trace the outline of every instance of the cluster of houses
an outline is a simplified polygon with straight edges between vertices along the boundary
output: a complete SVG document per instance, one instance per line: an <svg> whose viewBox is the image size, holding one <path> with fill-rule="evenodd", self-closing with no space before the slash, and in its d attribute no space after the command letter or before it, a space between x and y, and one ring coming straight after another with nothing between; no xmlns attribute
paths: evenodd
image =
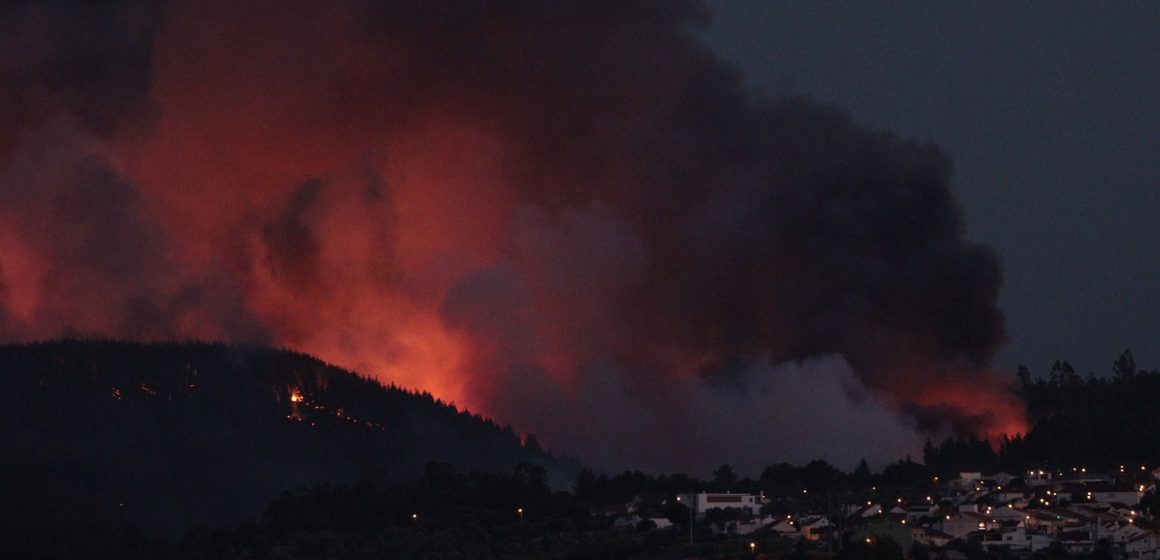
<svg viewBox="0 0 1160 560"><path fill-rule="evenodd" d="M1104 547L1116 557L1134 560L1160 560L1160 520L1153 520L1139 504L1145 496L1156 491L1160 468L1152 471L1121 467L1116 473L1089 473L1079 466L1070 472L1033 470L1018 474L965 472L950 480L932 480L930 495L871 499L857 503L836 504L828 511L803 512L795 515L770 515L766 496L728 493L705 493L678 495L675 500L689 507L690 516L701 522L710 522L718 532L743 535L767 529L784 537L837 546L839 542L863 541L870 544L887 536L907 550L916 543L940 549L955 541L974 542L991 552L1032 553L1055 547L1073 554L1087 554ZM637 496L616 520L617 528L638 527L643 522L660 529L673 524L659 513L657 497Z"/></svg>

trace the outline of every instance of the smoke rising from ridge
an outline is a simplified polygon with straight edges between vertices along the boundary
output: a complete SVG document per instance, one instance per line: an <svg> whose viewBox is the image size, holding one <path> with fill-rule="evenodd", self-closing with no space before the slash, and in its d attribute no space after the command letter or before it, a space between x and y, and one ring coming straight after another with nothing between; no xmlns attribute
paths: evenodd
<svg viewBox="0 0 1160 560"><path fill-rule="evenodd" d="M706 469L705 460L751 464L826 450L785 432L786 410L860 420L909 451L923 432L968 431L996 435L1022 429L1022 410L988 368L1005 335L996 304L1002 273L994 252L964 240L961 219L950 192L951 160L938 147L863 128L837 109L800 97L769 99L746 90L736 71L693 40L689 30L705 17L697 3L512 1L482 6L437 2L128 3L112 5L4 7L0 62L7 128L0 131L0 331L11 340L74 334L142 338L222 338L283 344L400 385L418 388L542 435L551 446L601 458L606 465ZM744 429L759 446L718 445L720 457L705 458L697 446ZM713 417L726 408L753 420L739 424ZM847 427L822 421L833 436Z"/></svg>

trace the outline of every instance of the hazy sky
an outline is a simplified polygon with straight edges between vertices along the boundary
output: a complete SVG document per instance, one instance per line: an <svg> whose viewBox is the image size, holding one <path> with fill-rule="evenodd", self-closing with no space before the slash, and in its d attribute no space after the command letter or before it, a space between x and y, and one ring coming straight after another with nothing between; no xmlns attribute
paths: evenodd
<svg viewBox="0 0 1160 560"><path fill-rule="evenodd" d="M1160 368L1160 80L1160 3L1149 2L1107 4L1070 2L934 3L774 2L759 0L712 1L713 22L702 34L719 53L738 64L748 82L774 93L803 93L844 108L859 122L940 143L955 158L955 188L964 211L968 238L994 247L1002 256L1006 274L1000 304L1007 317L1009 343L996 360L1002 368L1022 363L1044 375L1055 358L1068 358L1078 371L1104 373L1123 349L1131 348L1140 367Z"/></svg>

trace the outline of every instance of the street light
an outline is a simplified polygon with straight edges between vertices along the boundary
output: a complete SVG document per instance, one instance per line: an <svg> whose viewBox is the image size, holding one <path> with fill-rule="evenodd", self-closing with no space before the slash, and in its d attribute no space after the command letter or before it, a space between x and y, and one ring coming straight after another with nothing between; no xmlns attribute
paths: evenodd
<svg viewBox="0 0 1160 560"><path fill-rule="evenodd" d="M755 553L756 543L751 541L749 544L750 552L751 550L751 555L755 555Z"/></svg>
<svg viewBox="0 0 1160 560"><path fill-rule="evenodd" d="M518 507L520 508L517 508L517 513L520 520L522 521L524 516L524 511L522 507Z"/></svg>

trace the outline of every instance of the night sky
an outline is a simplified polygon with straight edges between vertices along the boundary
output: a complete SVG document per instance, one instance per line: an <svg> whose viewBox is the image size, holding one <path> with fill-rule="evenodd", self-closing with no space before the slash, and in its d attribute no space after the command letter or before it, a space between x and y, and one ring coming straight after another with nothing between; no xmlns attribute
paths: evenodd
<svg viewBox="0 0 1160 560"><path fill-rule="evenodd" d="M1056 359L1069 359L1077 371L1107 374L1119 353L1130 347L1140 367L1160 368L1160 93L1160 6L1153 2L1096 3L1080 2L921 3L783 2L733 0L711 3L713 21L702 34L722 55L738 64L751 84L773 93L804 93L846 109L858 122L937 142L954 157L954 191L964 211L968 237L997 249L1003 261L1004 283L999 302L1007 320L1008 345L998 354L997 365L1011 370L1020 363L1044 375Z"/></svg>
<svg viewBox="0 0 1160 560"><path fill-rule="evenodd" d="M880 6L811 3L518 1L482 4L353 0L328 2L26 3L0 7L0 340L19 341L75 336L152 340L221 340L279 345L475 410L601 466L705 472L726 461L748 474L772 462L827 458L848 469L864 456L876 465L919 452L923 439L973 433L992 439L1026 430L1024 411L1009 387L1016 362L1043 374L1057 356L1100 373L1127 347L1145 368L1160 367L1158 274L1160 8L1143 3L1106 12L1087 4Z"/></svg>

